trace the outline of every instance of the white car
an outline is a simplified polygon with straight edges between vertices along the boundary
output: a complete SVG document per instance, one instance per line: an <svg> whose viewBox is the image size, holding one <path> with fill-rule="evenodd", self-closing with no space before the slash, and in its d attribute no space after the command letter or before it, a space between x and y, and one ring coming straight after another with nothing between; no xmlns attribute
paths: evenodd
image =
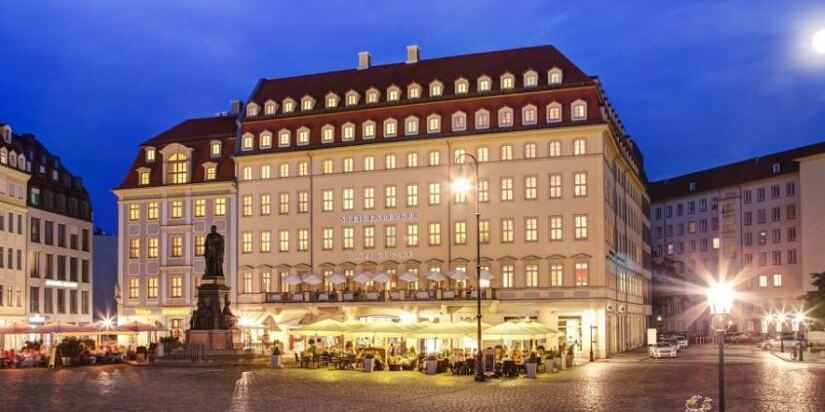
<svg viewBox="0 0 825 412"><path fill-rule="evenodd" d="M677 349L684 349L688 348L688 340L686 337L682 336L674 336L675 339L677 344Z"/></svg>
<svg viewBox="0 0 825 412"><path fill-rule="evenodd" d="M670 357L673 358L677 357L677 348L669 343L661 342L655 345L651 345L650 350L650 356L654 358Z"/></svg>

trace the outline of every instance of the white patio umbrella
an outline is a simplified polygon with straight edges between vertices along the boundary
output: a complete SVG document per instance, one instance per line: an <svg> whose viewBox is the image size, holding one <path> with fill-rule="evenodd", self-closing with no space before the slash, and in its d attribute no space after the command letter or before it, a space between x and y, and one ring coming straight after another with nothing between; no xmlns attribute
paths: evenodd
<svg viewBox="0 0 825 412"><path fill-rule="evenodd" d="M369 281L372 280L370 274L369 274L365 272L361 272L353 276L352 280L359 283L364 283Z"/></svg>
<svg viewBox="0 0 825 412"><path fill-rule="evenodd" d="M388 274L384 272L381 272L374 274L371 279L372 281L377 282L386 282L390 280L390 278Z"/></svg>
<svg viewBox="0 0 825 412"><path fill-rule="evenodd" d="M419 279L418 275L414 273L409 271L405 271L398 275L399 280L401 280L407 282L414 282L419 280Z"/></svg>
<svg viewBox="0 0 825 412"><path fill-rule="evenodd" d="M448 276L452 279L458 281L462 281L467 279L468 275L466 271L453 270L448 273Z"/></svg>
<svg viewBox="0 0 825 412"><path fill-rule="evenodd" d="M283 283L290 285L294 285L301 284L302 282L301 276L297 274L291 274L283 278Z"/></svg>
<svg viewBox="0 0 825 412"><path fill-rule="evenodd" d="M308 284L311 285L317 285L322 283L323 281L322 275L315 273L308 273L310 274L305 274L302 279L303 282Z"/></svg>
<svg viewBox="0 0 825 412"><path fill-rule="evenodd" d="M346 277L342 274L338 273L334 273L327 276L327 281L333 284L338 284L347 282L346 281Z"/></svg>
<svg viewBox="0 0 825 412"><path fill-rule="evenodd" d="M491 280L495 278L494 276L490 271L486 270L482 270L480 276L482 280Z"/></svg>
<svg viewBox="0 0 825 412"><path fill-rule="evenodd" d="M435 281L441 281L446 279L446 278L441 272L435 271L431 271L427 273L427 279Z"/></svg>

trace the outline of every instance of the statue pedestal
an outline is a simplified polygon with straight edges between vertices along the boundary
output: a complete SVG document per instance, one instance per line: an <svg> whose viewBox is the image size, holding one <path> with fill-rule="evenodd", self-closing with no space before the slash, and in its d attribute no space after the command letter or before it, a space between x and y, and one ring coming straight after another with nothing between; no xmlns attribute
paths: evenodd
<svg viewBox="0 0 825 412"><path fill-rule="evenodd" d="M185 332L187 343L195 354L206 357L220 355L228 355L241 354L243 347L241 340L241 331L235 327L235 318L229 309L229 288L225 283L224 276L204 276L198 290L198 300L197 309L192 315L192 321L191 328Z"/></svg>
<svg viewBox="0 0 825 412"><path fill-rule="evenodd" d="M187 344L191 346L197 346L203 356L216 355L237 354L241 353L243 346L241 340L241 334L238 329L220 330L215 329L211 330L189 330L185 332L186 336Z"/></svg>

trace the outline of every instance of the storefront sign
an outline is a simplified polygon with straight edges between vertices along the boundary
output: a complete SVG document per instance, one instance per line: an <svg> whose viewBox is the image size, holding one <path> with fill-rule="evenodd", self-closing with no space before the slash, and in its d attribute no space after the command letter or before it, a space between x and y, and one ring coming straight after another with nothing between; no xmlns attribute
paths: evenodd
<svg viewBox="0 0 825 412"><path fill-rule="evenodd" d="M341 223L345 224L362 223L385 222L412 221L417 221L419 218L419 211L401 211L399 212L389 212L369 214L349 215L344 215L340 216Z"/></svg>
<svg viewBox="0 0 825 412"><path fill-rule="evenodd" d="M135 312L135 315L140 316L150 316L152 313L151 309L137 308L136 308L134 312Z"/></svg>
<svg viewBox="0 0 825 412"><path fill-rule="evenodd" d="M77 289L79 283L70 281L56 280L49 279L45 281L45 285L48 286L53 287L66 288Z"/></svg>
<svg viewBox="0 0 825 412"><path fill-rule="evenodd" d="M345 253L345 259L351 261L376 260L376 261L391 260L396 260L413 259L413 252L410 250L385 250L387 251L363 252L349 252Z"/></svg>
<svg viewBox="0 0 825 412"><path fill-rule="evenodd" d="M44 316L40 314L33 314L28 318L28 322L32 324L40 324L45 323L46 320Z"/></svg>
<svg viewBox="0 0 825 412"><path fill-rule="evenodd" d="M179 307L175 308L161 308L161 314L167 316L185 316L191 313L192 309L187 307Z"/></svg>

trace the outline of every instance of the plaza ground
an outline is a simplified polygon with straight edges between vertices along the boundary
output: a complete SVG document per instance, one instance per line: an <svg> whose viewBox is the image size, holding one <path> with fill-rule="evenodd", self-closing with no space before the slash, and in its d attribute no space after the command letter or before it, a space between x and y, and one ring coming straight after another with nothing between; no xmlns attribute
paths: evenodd
<svg viewBox="0 0 825 412"><path fill-rule="evenodd" d="M46 410L83 411L100 410L136 411L159 410L245 411L277 410L282 411L320 410L337 411L521 411L682 411L685 399L694 394L709 395L715 399L717 394L716 351L711 347L694 347L680 353L677 359L648 360L643 352L628 353L558 373L540 375L538 379L497 379L481 384L473 382L472 377L446 375L428 376L415 372L380 372L370 373L289 368L278 370L263 368L165 367L135 367L124 365L75 368L55 371L40 369L2 370L0 376L3 392L0 411ZM729 411L825 411L825 397L820 396L825 384L825 364L787 362L769 353L745 347L730 348L727 359L727 406Z"/></svg>

